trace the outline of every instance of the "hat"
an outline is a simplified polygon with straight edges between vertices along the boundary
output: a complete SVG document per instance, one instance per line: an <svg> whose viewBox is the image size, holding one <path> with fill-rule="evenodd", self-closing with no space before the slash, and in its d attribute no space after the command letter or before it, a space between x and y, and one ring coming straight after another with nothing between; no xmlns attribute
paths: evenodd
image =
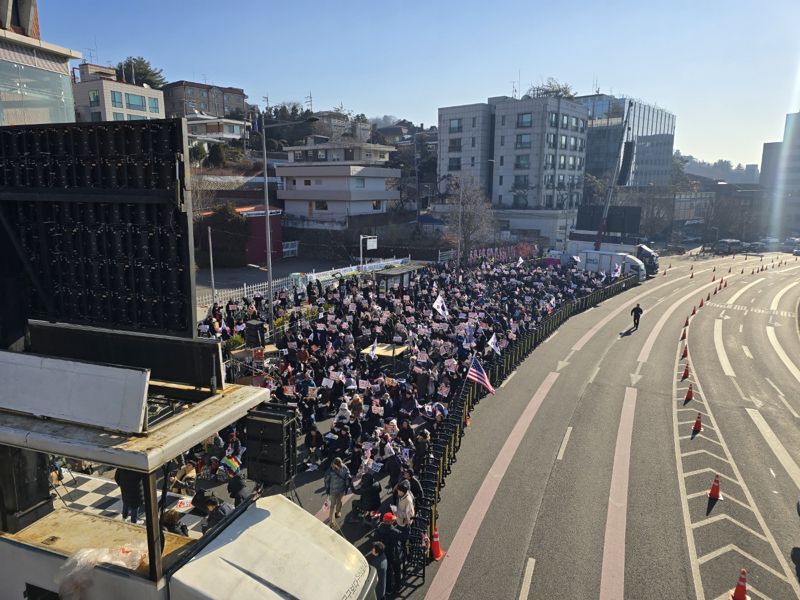
<svg viewBox="0 0 800 600"><path fill-rule="evenodd" d="M384 513L382 518L383 522L389 523L394 522L396 518L394 514L390 512L385 512L387 513Z"/></svg>
<svg viewBox="0 0 800 600"><path fill-rule="evenodd" d="M398 485L398 489L408 492L410 489L410 485L408 481L406 480L402 480Z"/></svg>

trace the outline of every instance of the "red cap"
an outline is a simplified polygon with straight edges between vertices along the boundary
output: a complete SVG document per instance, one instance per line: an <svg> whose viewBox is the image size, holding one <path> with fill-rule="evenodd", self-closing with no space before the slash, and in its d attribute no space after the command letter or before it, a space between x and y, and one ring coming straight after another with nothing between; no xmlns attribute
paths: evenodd
<svg viewBox="0 0 800 600"><path fill-rule="evenodd" d="M383 514L383 521L386 522L393 522L396 518L394 514L390 512L387 512Z"/></svg>

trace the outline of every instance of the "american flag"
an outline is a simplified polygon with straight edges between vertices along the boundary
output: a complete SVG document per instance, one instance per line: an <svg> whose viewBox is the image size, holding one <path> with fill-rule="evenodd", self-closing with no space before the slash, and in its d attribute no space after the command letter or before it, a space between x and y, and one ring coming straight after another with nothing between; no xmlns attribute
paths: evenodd
<svg viewBox="0 0 800 600"><path fill-rule="evenodd" d="M491 384L477 357L473 357L467 375L467 380L473 381L483 386L488 391L494 395L495 390Z"/></svg>

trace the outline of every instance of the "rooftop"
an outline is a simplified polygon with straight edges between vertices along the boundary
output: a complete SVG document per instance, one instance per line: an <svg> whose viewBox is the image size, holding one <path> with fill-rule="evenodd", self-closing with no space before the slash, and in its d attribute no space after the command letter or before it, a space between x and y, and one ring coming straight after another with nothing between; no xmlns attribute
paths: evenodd
<svg viewBox="0 0 800 600"><path fill-rule="evenodd" d="M167 89L175 87L181 87L185 86L192 87L196 87L204 89L209 89L216 88L225 91L241 94L246 96L242 88L229 87L188 81L186 80L177 80L179 81L170 82L161 87L163 89Z"/></svg>

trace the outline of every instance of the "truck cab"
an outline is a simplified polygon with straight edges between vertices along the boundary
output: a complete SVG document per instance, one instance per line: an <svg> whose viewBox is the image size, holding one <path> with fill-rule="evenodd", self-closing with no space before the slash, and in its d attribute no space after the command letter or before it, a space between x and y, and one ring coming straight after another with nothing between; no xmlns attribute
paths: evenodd
<svg viewBox="0 0 800 600"><path fill-rule="evenodd" d="M649 247L643 244L636 245L636 256L645 266L647 276L653 277L659 273L659 254Z"/></svg>

